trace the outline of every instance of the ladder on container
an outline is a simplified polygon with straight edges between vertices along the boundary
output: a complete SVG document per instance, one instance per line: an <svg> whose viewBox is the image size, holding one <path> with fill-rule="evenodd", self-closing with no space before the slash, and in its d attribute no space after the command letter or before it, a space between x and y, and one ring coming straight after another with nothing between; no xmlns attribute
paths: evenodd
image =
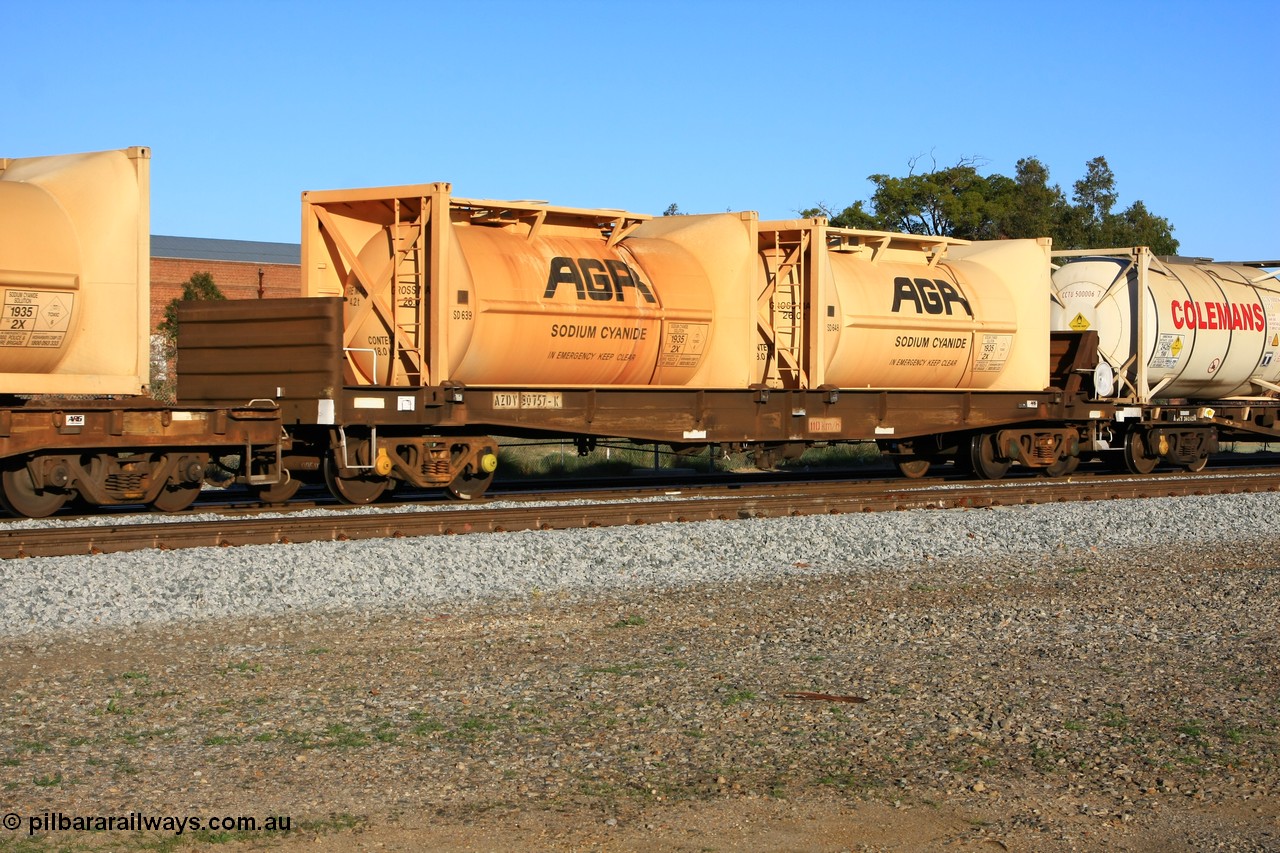
<svg viewBox="0 0 1280 853"><path fill-rule="evenodd" d="M392 361L390 380L392 386L419 386L426 382L423 331L423 319L428 298L423 243L427 231L423 218L403 224L400 219L400 204L397 200L392 234L393 262L392 282L393 286Z"/></svg>
<svg viewBox="0 0 1280 853"><path fill-rule="evenodd" d="M797 239L785 238L781 232L774 232L773 250L768 256L768 292L770 296L770 327L773 357L767 366L766 381L787 388L807 387L807 376L803 366L805 311L805 268L804 259L809 246L810 232L800 231Z"/></svg>

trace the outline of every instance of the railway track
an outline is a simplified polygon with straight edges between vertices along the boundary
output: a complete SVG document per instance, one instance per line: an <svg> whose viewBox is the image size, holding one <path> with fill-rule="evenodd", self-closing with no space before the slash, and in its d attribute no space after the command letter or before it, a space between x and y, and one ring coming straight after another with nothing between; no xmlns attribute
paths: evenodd
<svg viewBox="0 0 1280 853"><path fill-rule="evenodd" d="M562 495L558 501L527 499L515 506L473 505L402 505L382 511L338 507L320 514L248 514L211 521L173 518L164 522L77 524L73 518L51 527L0 527L0 558L46 557L155 549L159 550L519 531L920 509L980 508L1058 502L1280 491L1280 472L1265 468L1194 474L1170 473L1144 477L1094 474L1057 480L1026 478L989 482L930 480L827 481L669 487L654 486Z"/></svg>

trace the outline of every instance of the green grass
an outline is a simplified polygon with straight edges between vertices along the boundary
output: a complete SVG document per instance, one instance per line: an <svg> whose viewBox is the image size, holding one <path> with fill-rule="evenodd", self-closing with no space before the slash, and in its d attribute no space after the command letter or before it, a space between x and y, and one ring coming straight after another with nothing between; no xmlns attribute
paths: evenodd
<svg viewBox="0 0 1280 853"><path fill-rule="evenodd" d="M124 698L122 692L117 690L113 694L103 709L96 709L90 713L100 715L104 713L109 714L123 716L131 716L137 713L137 709L125 705L121 700Z"/></svg>
<svg viewBox="0 0 1280 853"><path fill-rule="evenodd" d="M446 731L448 726L444 723L434 719L426 719L411 728L411 733L420 736Z"/></svg>
<svg viewBox="0 0 1280 853"><path fill-rule="evenodd" d="M325 746L344 748L353 748L366 746L369 741L365 734L345 724L339 723L331 726L325 730L325 734L329 739Z"/></svg>
<svg viewBox="0 0 1280 853"><path fill-rule="evenodd" d="M1109 710L1103 715L1102 722L1105 726L1116 728L1125 728L1129 725L1130 720L1123 712L1115 710Z"/></svg>
<svg viewBox="0 0 1280 853"><path fill-rule="evenodd" d="M243 660L221 670L222 674L229 674L233 672L249 674L254 674L262 672L262 664L252 663Z"/></svg>
<svg viewBox="0 0 1280 853"><path fill-rule="evenodd" d="M1201 739L1205 731L1204 727L1196 721L1191 721L1187 723L1179 726L1175 730L1180 734L1193 740L1197 740Z"/></svg>
<svg viewBox="0 0 1280 853"><path fill-rule="evenodd" d="M643 670L649 666L646 662L634 662L626 664L621 664L583 667L580 671L580 674L586 676L597 674L601 674L622 675Z"/></svg>

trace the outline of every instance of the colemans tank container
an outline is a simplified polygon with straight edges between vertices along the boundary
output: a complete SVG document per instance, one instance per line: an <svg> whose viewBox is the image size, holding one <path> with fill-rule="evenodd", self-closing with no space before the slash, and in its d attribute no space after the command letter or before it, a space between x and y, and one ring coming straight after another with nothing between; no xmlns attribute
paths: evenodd
<svg viewBox="0 0 1280 853"><path fill-rule="evenodd" d="M1064 264L1053 273L1054 299L1052 326L1055 331L1097 331L1100 353L1120 381L1115 393L1144 402L1154 399L1177 398L1211 399L1256 395L1280 389L1280 289L1274 273L1250 267L1185 259L1157 259L1145 249L1095 253L1063 253Z"/></svg>

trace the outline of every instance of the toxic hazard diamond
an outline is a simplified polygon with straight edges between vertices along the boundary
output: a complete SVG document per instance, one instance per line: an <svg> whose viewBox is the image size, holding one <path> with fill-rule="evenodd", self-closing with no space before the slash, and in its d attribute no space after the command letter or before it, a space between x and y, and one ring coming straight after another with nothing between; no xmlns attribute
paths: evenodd
<svg viewBox="0 0 1280 853"><path fill-rule="evenodd" d="M63 325L69 312L66 306L59 297L55 297L49 304L45 306L41 312L41 318L44 325L51 329L57 328Z"/></svg>
<svg viewBox="0 0 1280 853"><path fill-rule="evenodd" d="M1082 332L1088 329L1090 325L1089 321L1084 317L1082 313L1078 313L1070 322L1069 325L1071 329L1078 332Z"/></svg>

